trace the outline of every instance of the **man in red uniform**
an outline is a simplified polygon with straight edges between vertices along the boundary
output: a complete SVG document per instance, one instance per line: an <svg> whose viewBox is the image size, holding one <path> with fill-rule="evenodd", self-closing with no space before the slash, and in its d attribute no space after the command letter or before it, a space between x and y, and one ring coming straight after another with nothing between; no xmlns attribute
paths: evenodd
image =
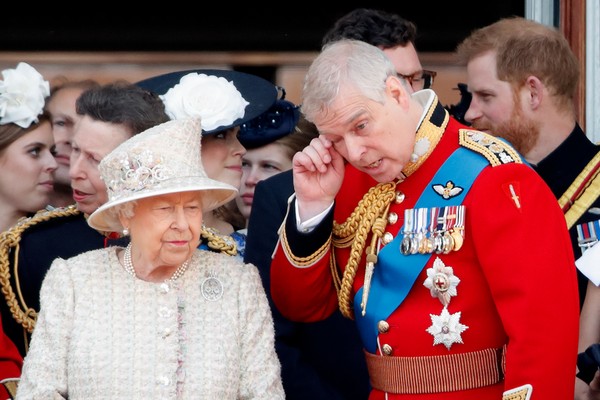
<svg viewBox="0 0 600 400"><path fill-rule="evenodd" d="M448 115L432 90L421 90L410 96L406 82L395 74L394 67L380 49L360 41L342 40L326 46L312 64L305 79L302 110L307 119L315 123L321 135L293 159L295 198L283 223L271 270L271 289L275 305L290 319L310 322L325 318L338 307L346 317L355 319L362 339L372 387L370 399L572 399L578 335L578 297L573 254L563 214L549 188L508 143L487 133L471 130Z"/></svg>

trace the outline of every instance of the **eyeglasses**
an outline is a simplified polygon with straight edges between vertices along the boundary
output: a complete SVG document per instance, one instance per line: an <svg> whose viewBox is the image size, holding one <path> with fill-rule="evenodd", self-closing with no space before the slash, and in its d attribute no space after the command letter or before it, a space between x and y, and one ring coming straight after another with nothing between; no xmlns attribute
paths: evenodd
<svg viewBox="0 0 600 400"><path fill-rule="evenodd" d="M398 73L399 76L407 80L411 86L415 91L425 89L431 88L435 77L436 77L437 73L436 71L427 70L423 70L421 75L416 74L414 75L405 75Z"/></svg>

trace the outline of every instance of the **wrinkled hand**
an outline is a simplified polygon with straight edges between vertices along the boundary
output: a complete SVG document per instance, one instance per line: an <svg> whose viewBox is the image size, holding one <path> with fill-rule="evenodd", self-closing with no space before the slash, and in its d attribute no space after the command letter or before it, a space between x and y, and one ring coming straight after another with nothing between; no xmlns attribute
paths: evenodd
<svg viewBox="0 0 600 400"><path fill-rule="evenodd" d="M293 159L293 168L294 186L301 220L306 220L320 213L332 204L341 186L344 175L344 159L333 147L331 142L323 137L319 136L313 140L303 151L296 153Z"/></svg>

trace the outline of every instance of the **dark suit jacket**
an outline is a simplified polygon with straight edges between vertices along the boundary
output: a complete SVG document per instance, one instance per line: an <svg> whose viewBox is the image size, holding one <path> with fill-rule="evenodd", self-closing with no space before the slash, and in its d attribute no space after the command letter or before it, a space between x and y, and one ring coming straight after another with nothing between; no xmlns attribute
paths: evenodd
<svg viewBox="0 0 600 400"><path fill-rule="evenodd" d="M354 322L343 317L339 311L326 320L314 323L295 323L282 316L273 304L270 294L270 273L271 255L275 247L278 237L277 231L284 218L287 207L287 199L293 192L293 182L291 170L279 174L258 183L255 192L249 224L246 246L245 261L258 267L271 305L275 326L276 348L282 367L282 378L287 400L343 400L363 400L368 398L369 392L368 374L362 350L362 345Z"/></svg>

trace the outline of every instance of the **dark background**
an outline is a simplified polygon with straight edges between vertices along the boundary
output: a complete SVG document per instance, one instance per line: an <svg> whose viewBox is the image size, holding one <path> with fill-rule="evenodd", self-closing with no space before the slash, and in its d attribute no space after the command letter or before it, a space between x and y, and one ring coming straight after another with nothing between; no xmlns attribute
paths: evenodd
<svg viewBox="0 0 600 400"><path fill-rule="evenodd" d="M78 10L49 8L44 15L30 15L26 13L11 13L11 17L4 13L0 27L0 51L318 51L323 35L336 19L354 8L365 7L365 3L347 2L342 6L323 2L323 8L300 2L279 2L269 6L248 2L241 8L236 8L229 2L222 5L215 2L191 2L179 6L177 2L163 1L159 8L141 3L138 12L126 12L123 8L101 3L86 3L91 10L76 17L70 16ZM474 29L491 23L502 17L516 15L524 16L524 1L503 0L487 1L481 0L445 1L394 0L386 2L368 2L366 7L377 8L396 13L416 23L419 34L416 47L420 51L442 52L453 51L458 43ZM30 3L31 8L41 8Z"/></svg>

